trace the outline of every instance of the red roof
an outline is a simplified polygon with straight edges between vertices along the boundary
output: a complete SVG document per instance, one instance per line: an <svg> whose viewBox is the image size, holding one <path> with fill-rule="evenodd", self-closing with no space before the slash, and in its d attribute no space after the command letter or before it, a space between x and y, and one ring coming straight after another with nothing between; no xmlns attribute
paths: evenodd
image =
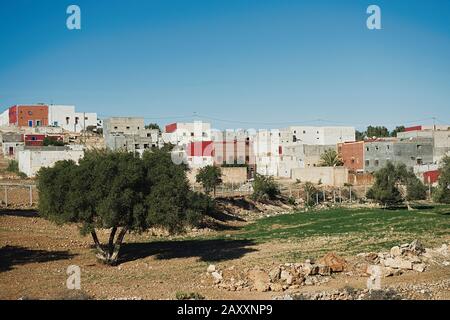
<svg viewBox="0 0 450 320"><path fill-rule="evenodd" d="M173 124L169 124L165 126L165 132L168 133L173 133L177 128L177 123L171 123Z"/></svg>
<svg viewBox="0 0 450 320"><path fill-rule="evenodd" d="M407 132L414 131L418 131L422 130L422 126L420 125L418 126L414 126L405 128L404 131Z"/></svg>

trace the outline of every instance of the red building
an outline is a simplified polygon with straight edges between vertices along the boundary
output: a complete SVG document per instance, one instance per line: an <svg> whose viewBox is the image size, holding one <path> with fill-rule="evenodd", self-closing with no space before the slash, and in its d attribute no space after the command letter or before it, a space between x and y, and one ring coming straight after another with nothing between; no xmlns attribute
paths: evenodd
<svg viewBox="0 0 450 320"><path fill-rule="evenodd" d="M213 157L214 155L214 145L212 141L200 141L198 142L192 142L187 145L187 156L190 157Z"/></svg>
<svg viewBox="0 0 450 320"><path fill-rule="evenodd" d="M44 144L45 135L43 134L25 134L24 137L25 145L28 146L43 146Z"/></svg>
<svg viewBox="0 0 450 320"><path fill-rule="evenodd" d="M345 167L351 172L360 172L364 171L364 141L358 141L354 142L347 142L338 144L338 152L343 162Z"/></svg>
<svg viewBox="0 0 450 320"><path fill-rule="evenodd" d="M48 105L16 105L9 108L9 124L21 127L31 127L48 126Z"/></svg>
<svg viewBox="0 0 450 320"><path fill-rule="evenodd" d="M428 171L423 173L423 178L424 183L429 184L433 184L437 182L438 182L440 173L439 170L431 170L433 171Z"/></svg>

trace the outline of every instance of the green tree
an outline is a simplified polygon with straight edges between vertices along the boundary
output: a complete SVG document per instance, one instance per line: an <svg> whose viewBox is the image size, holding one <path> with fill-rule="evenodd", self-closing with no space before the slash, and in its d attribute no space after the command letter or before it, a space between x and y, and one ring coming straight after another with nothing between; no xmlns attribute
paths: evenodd
<svg viewBox="0 0 450 320"><path fill-rule="evenodd" d="M340 166L344 165L339 155L335 150L331 149L327 149L320 157L320 161L319 165L322 166L334 167L335 166Z"/></svg>
<svg viewBox="0 0 450 320"><path fill-rule="evenodd" d="M142 232L152 227L163 227L172 232L181 231L184 226L205 214L210 208L198 199L204 199L190 190L186 175L187 168L183 165L174 165L168 152L157 150L145 152L142 159L129 153L104 151L88 151L78 165L72 161L59 161L51 168L42 168L37 174L37 183L39 194L39 212L43 217L59 224L70 223L79 223L81 234L91 234L97 250L97 256L103 263L115 265L118 261L120 248L126 232ZM97 236L96 229L111 229L107 245L102 245Z"/></svg>
<svg viewBox="0 0 450 320"><path fill-rule="evenodd" d="M386 127L382 126L368 126L366 132L366 136L370 138L375 137L389 137L389 131Z"/></svg>
<svg viewBox="0 0 450 320"><path fill-rule="evenodd" d="M201 183L204 189L208 194L209 194L212 190L215 197L216 193L216 187L222 183L222 173L220 168L215 166L208 165L200 169L199 170L196 176L196 182Z"/></svg>
<svg viewBox="0 0 450 320"><path fill-rule="evenodd" d="M257 201L268 200L272 200L276 198L280 194L279 185L275 182L273 177L256 174L253 183L253 191L252 198Z"/></svg>
<svg viewBox="0 0 450 320"><path fill-rule="evenodd" d="M303 184L303 189L305 197L305 204L308 206L313 206L315 202L314 197L313 197L318 191L314 184L310 182L305 182L304 186Z"/></svg>
<svg viewBox="0 0 450 320"><path fill-rule="evenodd" d="M363 132L356 130L355 133L355 137L356 141L363 141L366 135L366 133L364 130Z"/></svg>
<svg viewBox="0 0 450 320"><path fill-rule="evenodd" d="M63 146L65 145L64 142L56 139L53 139L49 137L45 137L43 141L43 145L46 146Z"/></svg>
<svg viewBox="0 0 450 320"><path fill-rule="evenodd" d="M433 197L434 201L439 203L443 203L450 204L450 156L445 156L442 160L440 169L439 170L440 174L438 183L438 187L437 187Z"/></svg>
<svg viewBox="0 0 450 320"><path fill-rule="evenodd" d="M375 172L375 183L367 192L367 198L375 200L384 205L392 205L399 204L404 202L408 205L408 209L411 209L408 201L415 200L421 200L426 198L426 187L415 175L412 170L408 170L404 164L395 165L389 161L386 166Z"/></svg>
<svg viewBox="0 0 450 320"><path fill-rule="evenodd" d="M405 127L403 126L398 126L390 133L391 137L396 137L397 135L397 133L402 132L406 131L405 130Z"/></svg>
<svg viewBox="0 0 450 320"><path fill-rule="evenodd" d="M159 131L160 133L161 131L161 129L159 125L155 123L151 123L147 125L145 125L145 129L155 129Z"/></svg>

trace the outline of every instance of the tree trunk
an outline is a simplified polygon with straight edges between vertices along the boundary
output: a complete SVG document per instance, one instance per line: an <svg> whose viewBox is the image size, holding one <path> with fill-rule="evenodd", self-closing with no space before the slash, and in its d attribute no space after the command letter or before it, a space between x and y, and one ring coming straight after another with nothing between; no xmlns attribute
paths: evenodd
<svg viewBox="0 0 450 320"><path fill-rule="evenodd" d="M110 234L109 239L108 246L108 250L104 250L101 245L96 234L95 230L91 232L92 237L96 246L97 252L96 256L98 260L105 264L109 265L113 265L117 264L118 260L119 252L125 235L128 230L128 227L123 227L114 242L114 239L117 231L117 227L113 227Z"/></svg>

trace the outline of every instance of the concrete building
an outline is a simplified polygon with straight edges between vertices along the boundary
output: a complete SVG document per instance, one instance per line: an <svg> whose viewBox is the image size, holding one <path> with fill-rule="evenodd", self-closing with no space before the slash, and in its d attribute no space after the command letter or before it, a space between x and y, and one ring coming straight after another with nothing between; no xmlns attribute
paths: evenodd
<svg viewBox="0 0 450 320"><path fill-rule="evenodd" d="M187 162L189 168L201 168L210 165L214 165L214 143L211 141L198 141L194 142L189 142L186 148Z"/></svg>
<svg viewBox="0 0 450 320"><path fill-rule="evenodd" d="M319 166L321 159L321 155L326 151L331 149L336 151L336 145L309 145L303 144L293 143L289 145L285 145L280 147L280 159L278 173L279 176L283 177L292 178L292 170L298 168L306 168Z"/></svg>
<svg viewBox="0 0 450 320"><path fill-rule="evenodd" d="M412 168L417 165L433 163L433 140L425 138L411 139L384 138L384 139L367 140L364 144L364 172L374 172L383 167L389 162L398 163L404 163L408 168Z"/></svg>
<svg viewBox="0 0 450 320"><path fill-rule="evenodd" d="M24 135L20 133L10 132L5 132L1 134L2 152L4 156L4 157L11 158L15 158L16 153L18 149L24 145Z"/></svg>
<svg viewBox="0 0 450 320"><path fill-rule="evenodd" d="M311 145L334 145L345 142L355 141L355 127L326 127L304 126L291 126L280 130L280 136L281 144L286 145L286 144L297 143Z"/></svg>
<svg viewBox="0 0 450 320"><path fill-rule="evenodd" d="M60 127L71 132L80 132L90 128L95 129L98 127L98 119L96 113L76 112L75 110L75 106L71 105L48 105L49 126Z"/></svg>
<svg viewBox="0 0 450 320"><path fill-rule="evenodd" d="M52 167L57 161L68 160L72 160L78 163L78 162L84 155L84 149L80 146L72 146L68 147L24 147L20 150L17 151L16 158L18 162L19 170L24 173L29 177L34 177L42 167Z"/></svg>
<svg viewBox="0 0 450 320"><path fill-rule="evenodd" d="M201 121L195 121L191 123L173 123L165 126L165 130L162 134L162 138L165 143L169 143L180 146L185 146L191 142L208 141L212 141L211 131L211 127L210 123L206 123Z"/></svg>
<svg viewBox="0 0 450 320"><path fill-rule="evenodd" d="M280 132L278 129L274 129L268 130L265 129L257 131L254 140L254 150L256 167L256 171L258 174L272 176L279 176L279 167L281 150L280 139Z"/></svg>
<svg viewBox="0 0 450 320"><path fill-rule="evenodd" d="M406 128L404 132L397 133L397 137L401 139L407 139L411 138L415 139L420 138L424 138L433 139L433 162L439 164L442 158L446 155L450 155L450 126L446 125L444 126L418 126Z"/></svg>
<svg viewBox="0 0 450 320"><path fill-rule="evenodd" d="M38 128L50 126L53 127L58 127L71 132L80 132L89 128L96 129L98 124L97 113L77 113L74 106L57 105L38 104L34 105L16 105L9 108L0 115L0 126L8 126L23 127Z"/></svg>
<svg viewBox="0 0 450 320"><path fill-rule="evenodd" d="M343 165L351 172L355 173L359 173L364 171L364 141L356 141L354 142L347 142L338 144L338 153L343 161Z"/></svg>
<svg viewBox="0 0 450 320"><path fill-rule="evenodd" d="M106 147L111 150L123 150L131 152L137 152L141 154L146 150L155 147L162 147L159 130L155 129L146 129L145 127L144 118L140 117L113 117L104 120L103 125L103 133L105 140Z"/></svg>

